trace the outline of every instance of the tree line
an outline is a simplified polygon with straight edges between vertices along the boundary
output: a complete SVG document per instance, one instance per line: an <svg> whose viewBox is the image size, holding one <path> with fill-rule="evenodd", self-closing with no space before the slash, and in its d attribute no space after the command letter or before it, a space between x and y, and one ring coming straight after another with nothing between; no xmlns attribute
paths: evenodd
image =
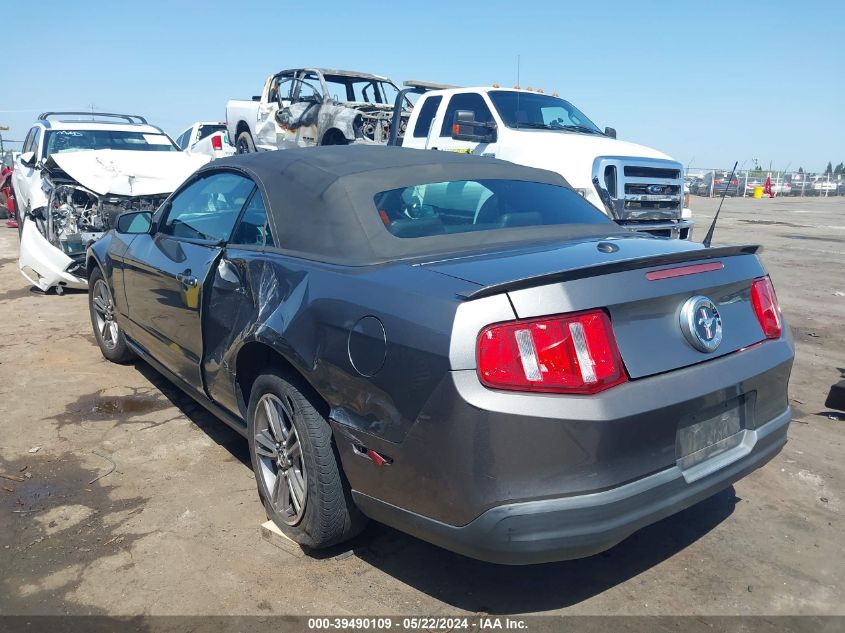
<svg viewBox="0 0 845 633"><path fill-rule="evenodd" d="M841 175L845 175L845 163L841 162L834 167L831 162L828 162L827 166L823 174L836 176ZM798 172L802 174L806 172L803 167L799 167Z"/></svg>

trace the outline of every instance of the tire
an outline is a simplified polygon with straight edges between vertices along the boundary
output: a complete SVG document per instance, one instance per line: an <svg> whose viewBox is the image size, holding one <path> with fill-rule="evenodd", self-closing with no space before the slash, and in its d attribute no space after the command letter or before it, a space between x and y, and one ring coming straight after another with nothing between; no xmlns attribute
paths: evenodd
<svg viewBox="0 0 845 633"><path fill-rule="evenodd" d="M12 193L15 203L15 219L17 224L17 228L19 235L19 240L22 236L23 220L26 214L22 214L18 199L13 188Z"/></svg>
<svg viewBox="0 0 845 633"><path fill-rule="evenodd" d="M250 456L259 494L268 516L285 535L306 548L321 549L347 540L358 534L366 524L366 519L352 501L350 488L340 465L329 424L307 395L309 389L301 379L289 377L273 372L260 375L252 386L247 416Z"/></svg>
<svg viewBox="0 0 845 633"><path fill-rule="evenodd" d="M114 303L110 289L99 267L96 267L89 278L89 310L95 337L102 354L109 361L121 364L128 362L136 357L133 351L128 347L123 331L114 319Z"/></svg>
<svg viewBox="0 0 845 633"><path fill-rule="evenodd" d="M348 145L349 142L340 130L333 128L325 133L322 140L321 145L325 146L338 145Z"/></svg>
<svg viewBox="0 0 845 633"><path fill-rule="evenodd" d="M243 131L236 137L236 150L238 154L252 153L256 151L256 149L253 140L249 131Z"/></svg>

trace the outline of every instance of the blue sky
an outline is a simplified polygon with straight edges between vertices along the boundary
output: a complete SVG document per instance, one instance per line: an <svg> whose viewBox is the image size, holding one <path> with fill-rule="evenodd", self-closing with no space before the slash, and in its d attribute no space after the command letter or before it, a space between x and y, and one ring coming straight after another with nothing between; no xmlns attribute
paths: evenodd
<svg viewBox="0 0 845 633"><path fill-rule="evenodd" d="M174 136L195 120L224 120L226 99L256 95L268 73L292 66L338 67L386 74L395 80L420 79L463 85L516 84L516 56L521 58L521 84L559 92L601 126L616 126L620 138L652 146L694 166L727 166L756 158L764 165L820 170L845 159L845 3L840 1L700 2L471 2L431 0L424 2L286 2L151 0L146 2L5 1L0 42L0 123L11 126L4 138L22 139L38 111L88 108L91 103L101 110L142 114Z"/></svg>

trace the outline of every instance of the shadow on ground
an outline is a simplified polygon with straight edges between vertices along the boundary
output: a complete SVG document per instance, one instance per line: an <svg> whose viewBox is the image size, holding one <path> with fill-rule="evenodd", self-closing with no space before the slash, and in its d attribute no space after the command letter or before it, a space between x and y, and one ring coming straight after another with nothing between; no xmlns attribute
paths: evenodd
<svg viewBox="0 0 845 633"><path fill-rule="evenodd" d="M216 443L227 450L232 456L251 470L251 465L247 442L245 438L229 427L165 378L144 361L139 360L134 363L135 369L145 377L174 406L198 428L204 432Z"/></svg>
<svg viewBox="0 0 845 633"><path fill-rule="evenodd" d="M607 552L581 560L519 567L497 565L476 561L447 551L381 525L373 525L359 537L355 553L359 558L412 587L452 606L470 611L497 614L514 614L554 610L574 605L627 581L683 550L717 526L731 514L739 500L731 487L684 511L641 530Z"/></svg>

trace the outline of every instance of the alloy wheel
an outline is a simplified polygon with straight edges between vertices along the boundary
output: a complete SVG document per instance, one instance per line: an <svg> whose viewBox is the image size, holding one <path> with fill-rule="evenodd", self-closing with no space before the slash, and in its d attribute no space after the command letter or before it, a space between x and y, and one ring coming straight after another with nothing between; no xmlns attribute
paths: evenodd
<svg viewBox="0 0 845 633"><path fill-rule="evenodd" d="M113 350L118 343L119 327L114 318L114 304L111 292L106 282L102 279L98 279L94 284L92 302L95 312L96 325L103 344L108 350Z"/></svg>
<svg viewBox="0 0 845 633"><path fill-rule="evenodd" d="M269 393L261 397L255 410L254 439L254 450L258 459L259 471L256 475L262 478L267 494L267 500L288 525L297 525L304 515L307 501L307 476L300 442L294 422L295 410L292 399Z"/></svg>

